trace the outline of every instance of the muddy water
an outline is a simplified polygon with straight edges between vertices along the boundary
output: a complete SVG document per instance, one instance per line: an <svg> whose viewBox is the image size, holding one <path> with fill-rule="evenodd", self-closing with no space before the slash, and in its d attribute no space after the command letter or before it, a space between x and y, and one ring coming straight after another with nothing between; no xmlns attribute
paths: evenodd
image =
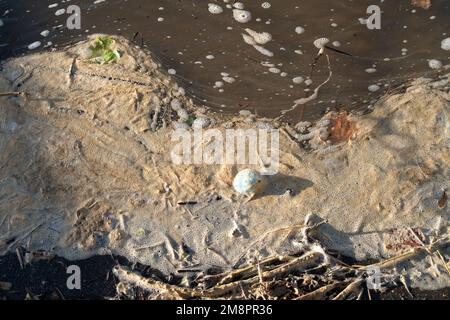
<svg viewBox="0 0 450 320"><path fill-rule="evenodd" d="M428 9L413 7L410 0L343 0L339 1L323 0L242 1L244 8L252 13L252 19L246 23L240 23L233 18L233 12L223 1L163 0L48 1L0 0L0 59L30 51L27 46L38 40L42 44L32 51L46 50L81 39L91 33L103 32L122 35L153 51L166 69L172 71L193 98L219 112L236 113L244 109L265 116L277 117L285 110L294 106L297 99L310 97L316 88L332 74L330 80L321 86L316 98L298 106L284 115L286 119L294 121L316 119L327 109L344 108L360 112L369 108L379 96L409 78L436 73L429 65L429 59L439 60L444 66L448 64L450 52L441 49L441 41L450 35L450 0L432 0L432 6ZM262 54L243 40L242 33L246 34L245 28L270 33L273 39L262 46L273 53L273 57ZM55 15L58 10L66 9L71 3L81 6L81 30L66 29L67 14ZM370 30L360 20L367 17L366 8L374 3L382 9L381 30ZM330 40L322 56L314 63L318 50L312 42L323 37ZM224 10L221 14L211 14L208 3L215 3ZM49 35L45 37L40 33L49 30Z"/></svg>

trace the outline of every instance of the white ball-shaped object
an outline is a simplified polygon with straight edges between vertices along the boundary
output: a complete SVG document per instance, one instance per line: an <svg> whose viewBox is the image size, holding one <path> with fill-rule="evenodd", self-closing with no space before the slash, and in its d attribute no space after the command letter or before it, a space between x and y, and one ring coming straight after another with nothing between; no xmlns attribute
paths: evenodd
<svg viewBox="0 0 450 320"><path fill-rule="evenodd" d="M267 185L267 178L257 171L252 169L244 169L238 173L235 177L233 181L233 187L238 193L247 195L256 194L262 193Z"/></svg>

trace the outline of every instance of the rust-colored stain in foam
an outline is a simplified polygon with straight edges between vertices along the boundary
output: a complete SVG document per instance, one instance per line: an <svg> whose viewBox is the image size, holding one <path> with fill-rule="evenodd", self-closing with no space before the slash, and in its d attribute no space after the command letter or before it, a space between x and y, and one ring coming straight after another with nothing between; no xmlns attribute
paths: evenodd
<svg viewBox="0 0 450 320"><path fill-rule="evenodd" d="M412 0L411 4L414 6L419 7L425 9L429 9L431 6L431 0Z"/></svg>
<svg viewBox="0 0 450 320"><path fill-rule="evenodd" d="M355 122L349 119L348 114L345 110L335 115L330 119L331 121L329 128L330 135L329 138L333 144L337 144L348 141L352 139L356 136L357 126Z"/></svg>

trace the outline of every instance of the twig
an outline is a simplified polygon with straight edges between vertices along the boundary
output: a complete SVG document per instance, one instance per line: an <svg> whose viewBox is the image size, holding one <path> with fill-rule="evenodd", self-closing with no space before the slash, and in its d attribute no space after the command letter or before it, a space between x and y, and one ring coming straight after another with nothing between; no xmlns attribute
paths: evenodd
<svg viewBox="0 0 450 320"><path fill-rule="evenodd" d="M435 250L437 251L435 252L443 263L446 270L449 275L450 275L450 271L447 263L439 250Z"/></svg>
<svg viewBox="0 0 450 320"><path fill-rule="evenodd" d="M165 235L165 244L166 248L168 251L173 261L176 261L177 259L177 254L173 244L174 240L169 237L170 236Z"/></svg>
<svg viewBox="0 0 450 320"><path fill-rule="evenodd" d="M121 281L151 292L165 292L172 295L176 298L219 298L229 292L237 289L243 284L253 283L257 280L256 277L251 279L232 283L226 285L216 286L210 289L205 290L186 288L170 285L156 280L145 278L140 275L129 270L121 266L119 266L113 269L114 275Z"/></svg>
<svg viewBox="0 0 450 320"><path fill-rule="evenodd" d="M17 248L16 249L16 253L19 263L21 269L23 270L24 268L24 262L23 255L22 251L20 247L19 247Z"/></svg>
<svg viewBox="0 0 450 320"><path fill-rule="evenodd" d="M0 229L4 223L9 215L10 214L6 214L2 220L0 224Z"/></svg>
<svg viewBox="0 0 450 320"><path fill-rule="evenodd" d="M222 273L217 275L207 276L202 279L202 282L206 281L221 280L217 283L220 285L225 284L239 280L246 279L253 277L257 275L257 271L254 264L249 266L236 270L226 273ZM295 258L288 256L277 256L271 257L259 261L260 266L266 267L273 264L283 262L288 262Z"/></svg>
<svg viewBox="0 0 450 320"><path fill-rule="evenodd" d="M357 300L362 300L364 292L364 288L361 287L360 291L357 297Z"/></svg>
<svg viewBox="0 0 450 320"><path fill-rule="evenodd" d="M428 246L418 247L414 248L407 252L394 257L388 259L384 261L370 265L361 267L358 269L364 269L369 268L375 266L379 267L381 269L388 269L393 267L396 265L412 259L425 252L431 254L437 251L439 247L444 244L441 242L447 243L447 238L443 238L436 241ZM443 260L444 264L445 266L445 260Z"/></svg>
<svg viewBox="0 0 450 320"><path fill-rule="evenodd" d="M139 247L135 248L133 249L137 251L143 250L150 249L160 246L163 246L165 243L165 241L162 241L152 244Z"/></svg>
<svg viewBox="0 0 450 320"><path fill-rule="evenodd" d="M66 300L65 297L61 291L58 287L56 287L56 291L57 291L59 295L62 300Z"/></svg>
<svg viewBox="0 0 450 320"><path fill-rule="evenodd" d="M243 254L240 255L236 262L233 266L236 268L242 259L252 247L261 241L266 237L271 234L279 232L288 231L290 232L295 229L304 227L304 224L297 224L289 227L285 227L273 230L270 230L266 232L257 239L250 244L246 249Z"/></svg>
<svg viewBox="0 0 450 320"><path fill-rule="evenodd" d="M286 264L269 271L263 272L262 276L267 279L270 279L274 278L279 275L284 274L294 269L298 269L305 268L311 263L316 260L320 257L322 257L322 254L318 252L311 252L313 253L306 254L300 257L294 259Z"/></svg>
<svg viewBox="0 0 450 320"><path fill-rule="evenodd" d="M5 93L0 93L0 97L9 96L13 96L17 97L23 95L25 95L25 92L3 92Z"/></svg>
<svg viewBox="0 0 450 320"><path fill-rule="evenodd" d="M408 227L408 231L413 234L416 239L421 245L430 255L432 258L433 254L433 253L431 249L424 244L424 243L414 231L412 228ZM450 275L450 271L445 260L441 254L439 250L436 250L435 254L441 261L444 265L448 274ZM434 263L433 260L432 263Z"/></svg>
<svg viewBox="0 0 450 320"><path fill-rule="evenodd" d="M206 248L209 250L218 256L218 257L222 259L225 264L229 265L230 263L223 254L222 254L217 250L209 246Z"/></svg>
<svg viewBox="0 0 450 320"><path fill-rule="evenodd" d="M322 298L329 292L342 286L346 284L346 282L337 282L330 284L322 287L312 292L303 295L295 299L298 300L316 300Z"/></svg>
<svg viewBox="0 0 450 320"><path fill-rule="evenodd" d="M361 284L362 284L364 280L363 279L359 279L351 283L342 291L337 296L332 299L335 300L343 300L349 296L350 294L355 293L360 287L361 289Z"/></svg>
<svg viewBox="0 0 450 320"><path fill-rule="evenodd" d="M414 298L414 297L410 291L407 285L406 280L404 275L402 274L400 277L400 281L405 288L407 292L410 296L413 300Z"/></svg>
<svg viewBox="0 0 450 320"><path fill-rule="evenodd" d="M283 128L280 129L280 130L290 141L296 145L298 145L299 142L295 140L292 136L287 130L287 129L283 127Z"/></svg>
<svg viewBox="0 0 450 320"><path fill-rule="evenodd" d="M22 236L17 238L11 243L9 245L3 252L1 255L5 255L13 246L24 239L32 234L36 229L40 227L43 223L41 223L37 225L32 229L26 233Z"/></svg>
<svg viewBox="0 0 450 320"><path fill-rule="evenodd" d="M260 264L259 258L257 258L257 266L258 276L260 284L264 284L265 280L264 282L263 272Z"/></svg>
<svg viewBox="0 0 450 320"><path fill-rule="evenodd" d="M67 82L68 86L71 86L73 78L75 74L75 70L76 58L75 56L72 60L69 70Z"/></svg>

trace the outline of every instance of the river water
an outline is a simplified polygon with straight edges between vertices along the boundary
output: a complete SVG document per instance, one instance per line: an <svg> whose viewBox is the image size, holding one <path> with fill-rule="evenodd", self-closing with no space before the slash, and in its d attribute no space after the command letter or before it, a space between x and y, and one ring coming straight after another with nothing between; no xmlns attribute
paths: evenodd
<svg viewBox="0 0 450 320"><path fill-rule="evenodd" d="M294 121L318 119L328 109L367 110L383 94L411 78L430 75L440 71L435 68L449 64L450 51L444 50L441 43L450 33L450 0L432 0L430 8L426 9L412 5L410 0L291 0L253 1L137 0L64 1L46 0L0 0L0 59L31 52L56 48L79 40L92 33L106 33L122 35L152 51L165 68L177 78L196 102L206 105L218 112L235 113L245 109L263 116L278 117L286 110L285 119ZM65 24L70 15L65 12L69 5L79 5L81 29L69 30ZM381 28L371 30L364 21L371 15L366 9L375 4L381 9ZM242 34L250 35L248 30L259 33L262 44L262 53L244 41ZM319 49L313 42L320 38L329 39L322 56L317 56ZM239 16L244 13L235 9L243 8L251 13L251 19L242 20ZM37 41L41 44L30 51L29 45ZM249 41L254 41L258 36L252 36Z"/></svg>

